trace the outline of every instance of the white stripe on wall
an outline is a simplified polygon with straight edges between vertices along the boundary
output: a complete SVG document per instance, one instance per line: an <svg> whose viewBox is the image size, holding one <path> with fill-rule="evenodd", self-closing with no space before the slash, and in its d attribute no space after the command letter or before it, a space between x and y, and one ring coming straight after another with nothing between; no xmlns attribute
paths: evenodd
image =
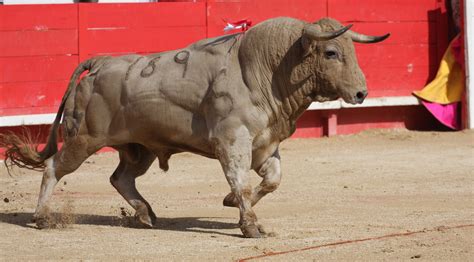
<svg viewBox="0 0 474 262"><path fill-rule="evenodd" d="M31 125L35 125L50 124L53 122L56 115L55 113L51 114L38 114L24 115L2 116L0 118L0 127L10 127L14 126Z"/></svg>
<svg viewBox="0 0 474 262"><path fill-rule="evenodd" d="M365 99L364 103L355 105L349 104L339 100L335 101L321 103L313 102L307 110L322 110L329 109L352 108L360 108L373 107L396 106L407 106L420 105L419 101L416 97L412 96L404 96L400 97L389 97L369 98Z"/></svg>
<svg viewBox="0 0 474 262"><path fill-rule="evenodd" d="M355 105L348 104L342 101L333 101L321 103L317 102L313 102L307 110L326 110L330 109L353 108L379 107L392 106L410 106L419 105L419 102L417 98L412 96L405 96L403 97L391 97L369 98L366 99L363 104ZM0 118L0 127L9 127L27 125L34 125L51 124L54 120L56 113L50 114L38 114L24 115L2 116Z"/></svg>

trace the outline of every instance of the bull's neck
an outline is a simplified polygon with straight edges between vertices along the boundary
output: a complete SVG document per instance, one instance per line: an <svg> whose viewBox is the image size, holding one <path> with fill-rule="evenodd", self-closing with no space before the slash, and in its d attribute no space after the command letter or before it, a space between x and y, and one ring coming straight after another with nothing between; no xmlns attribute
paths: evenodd
<svg viewBox="0 0 474 262"><path fill-rule="evenodd" d="M280 59L267 60L267 64L265 64L266 70L262 70L269 72L269 77L265 78L262 87L259 92L263 92L263 98L265 103L268 108L267 110L278 130L283 139L289 137L295 130L296 121L310 105L314 98L314 88L316 84L315 75L311 72L310 68L307 64L314 61L306 61L303 57L300 40L295 40L295 42L288 48L284 54L277 56Z"/></svg>
<svg viewBox="0 0 474 262"><path fill-rule="evenodd" d="M304 59L301 41L301 36L304 25L303 21L287 18L276 18L258 25L251 29L243 36L239 51L239 58L245 83L251 91L253 102L269 117L268 125L278 133L280 133L283 139L293 134L295 124L297 119L311 103L309 86L308 81L313 81L314 75L310 74L310 70L306 70L301 64Z"/></svg>
<svg viewBox="0 0 474 262"><path fill-rule="evenodd" d="M300 79L300 83L289 83L289 81L278 81L277 83L273 84L272 91L275 95L273 99L276 106L278 108L277 113L278 114L277 123L280 126L279 131L284 138L289 137L295 130L297 119L300 117L313 101L312 90L309 90L307 82L311 81L310 76ZM279 75L279 72L275 72L276 75Z"/></svg>
<svg viewBox="0 0 474 262"><path fill-rule="evenodd" d="M286 85L274 88L279 91L282 97L282 101L277 101L279 104L280 111L284 119L291 121L296 121L307 108L308 108L312 101L312 91L304 86L300 86L296 88L289 86ZM306 82L311 81L308 79L304 79L301 81Z"/></svg>

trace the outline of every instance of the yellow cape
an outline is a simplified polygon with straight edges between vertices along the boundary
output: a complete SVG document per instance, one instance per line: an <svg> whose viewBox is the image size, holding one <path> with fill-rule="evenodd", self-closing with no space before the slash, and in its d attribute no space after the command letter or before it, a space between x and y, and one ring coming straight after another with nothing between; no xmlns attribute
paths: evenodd
<svg viewBox="0 0 474 262"><path fill-rule="evenodd" d="M414 91L413 94L420 98L430 102L441 104L449 104L461 101L464 87L464 76L462 70L462 66L456 62L451 46L459 37L459 34L449 45L442 59L435 79L427 85L420 91Z"/></svg>

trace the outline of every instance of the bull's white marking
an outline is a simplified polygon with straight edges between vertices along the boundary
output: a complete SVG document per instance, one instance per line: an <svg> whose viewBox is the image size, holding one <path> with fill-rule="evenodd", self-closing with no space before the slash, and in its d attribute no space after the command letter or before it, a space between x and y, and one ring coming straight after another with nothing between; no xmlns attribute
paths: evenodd
<svg viewBox="0 0 474 262"><path fill-rule="evenodd" d="M41 210L45 205L52 194L54 187L57 183L58 181L55 175L54 162L54 155L51 157L44 161L46 166L44 173L43 174L43 178L41 186L40 193L35 213L38 214L42 211Z"/></svg>
<svg viewBox="0 0 474 262"><path fill-rule="evenodd" d="M48 176L49 177L53 178L55 173L54 164L54 155L49 158L45 160L45 164L46 166L45 171L47 172Z"/></svg>

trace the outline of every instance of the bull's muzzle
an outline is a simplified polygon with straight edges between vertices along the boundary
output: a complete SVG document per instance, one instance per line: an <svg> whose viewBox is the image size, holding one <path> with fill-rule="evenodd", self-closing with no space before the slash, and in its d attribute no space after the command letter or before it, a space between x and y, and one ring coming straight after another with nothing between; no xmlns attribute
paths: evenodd
<svg viewBox="0 0 474 262"><path fill-rule="evenodd" d="M358 91L355 96L354 99L355 102L359 104L362 104L366 97L367 97L368 93L368 91L364 90L362 91Z"/></svg>

